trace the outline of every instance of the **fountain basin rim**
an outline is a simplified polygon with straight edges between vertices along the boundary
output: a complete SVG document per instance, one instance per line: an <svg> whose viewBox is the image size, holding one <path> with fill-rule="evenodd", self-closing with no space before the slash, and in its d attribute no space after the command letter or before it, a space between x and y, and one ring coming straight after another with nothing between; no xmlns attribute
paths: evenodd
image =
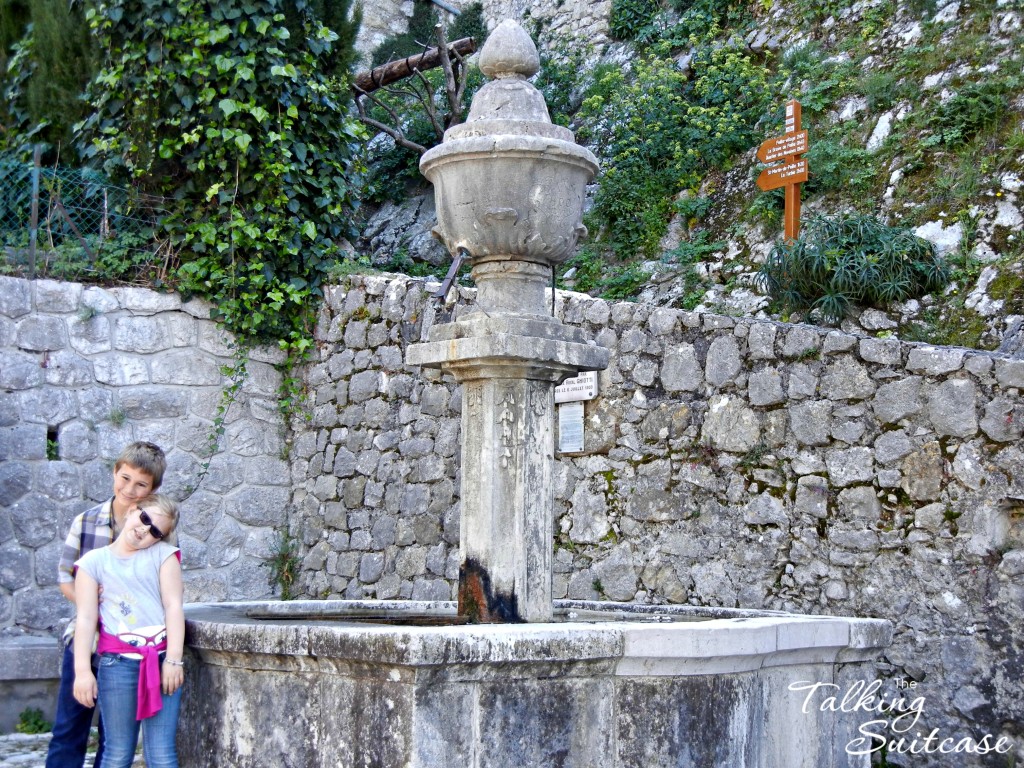
<svg viewBox="0 0 1024 768"><path fill-rule="evenodd" d="M259 601L186 605L187 644L196 652L211 658L219 653L298 657L312 663L390 664L414 668L455 667L496 664L598 663L608 667L608 673L618 675L692 675L748 671L777 666L871 660L891 642L892 628L888 621L824 616L805 616L765 611L704 610L686 606L647 606L581 601L555 603L559 610L615 613L615 621L571 620L551 623L424 626L327 621L347 609L360 613L373 610L411 617L418 613L439 616L455 616L454 602L368 601L296 601L287 603ZM288 621L288 613L318 613L326 618L320 621ZM279 613L281 618L265 621L245 615L253 610ZM659 614L676 615L676 621L650 621Z"/></svg>

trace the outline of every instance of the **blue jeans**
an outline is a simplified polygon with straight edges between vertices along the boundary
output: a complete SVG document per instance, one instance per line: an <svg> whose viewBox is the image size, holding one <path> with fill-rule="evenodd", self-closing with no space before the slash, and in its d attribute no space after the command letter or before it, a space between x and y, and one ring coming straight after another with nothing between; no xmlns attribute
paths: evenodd
<svg viewBox="0 0 1024 768"><path fill-rule="evenodd" d="M74 672L73 640L65 646L62 656L61 672L54 723L45 764L46 768L83 768L95 708L82 707L73 696ZM99 718L99 745L96 753L95 766L99 766L103 751L103 742L104 732L102 718Z"/></svg>
<svg viewBox="0 0 1024 768"><path fill-rule="evenodd" d="M98 680L100 709L104 720L105 737L103 761L99 768L130 768L138 741L140 726L143 734L143 752L147 768L177 768L176 734L181 694L181 688L170 696L162 695L162 709L155 715L140 721L136 720L138 679L141 664L139 660L126 659L116 654L103 654L100 659Z"/></svg>

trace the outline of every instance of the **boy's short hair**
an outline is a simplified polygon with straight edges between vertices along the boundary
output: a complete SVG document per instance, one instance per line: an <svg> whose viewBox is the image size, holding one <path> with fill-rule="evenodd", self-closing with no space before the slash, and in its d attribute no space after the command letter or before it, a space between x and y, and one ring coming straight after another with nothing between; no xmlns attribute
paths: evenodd
<svg viewBox="0 0 1024 768"><path fill-rule="evenodd" d="M162 494L150 494L134 503L140 509L155 508L163 515L170 519L173 524L173 528L176 528L178 523L180 514L178 503L169 496ZM170 532L165 530L165 534Z"/></svg>
<svg viewBox="0 0 1024 768"><path fill-rule="evenodd" d="M160 487L167 464L166 457L162 449L153 443L144 441L137 441L128 445L117 458L114 467L115 473L122 465L127 464L150 475L153 481L152 490L154 491Z"/></svg>

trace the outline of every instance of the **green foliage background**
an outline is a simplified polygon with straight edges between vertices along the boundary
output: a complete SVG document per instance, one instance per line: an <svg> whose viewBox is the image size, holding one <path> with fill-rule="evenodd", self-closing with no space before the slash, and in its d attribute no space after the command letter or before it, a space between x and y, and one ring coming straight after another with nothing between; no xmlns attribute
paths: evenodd
<svg viewBox="0 0 1024 768"><path fill-rule="evenodd" d="M168 214L163 223L180 257L179 288L213 299L216 316L245 343L276 338L298 350L309 344L310 297L318 294L324 273L338 252L341 239L350 234L359 170L353 159L363 128L347 115L347 82L331 73L345 73L352 51L340 43L355 36L350 25L339 33L324 25L309 2L276 0L142 0L136 3L98 2L88 4L85 15L107 58L87 92L90 114L77 128L82 155L114 178L163 199Z"/></svg>

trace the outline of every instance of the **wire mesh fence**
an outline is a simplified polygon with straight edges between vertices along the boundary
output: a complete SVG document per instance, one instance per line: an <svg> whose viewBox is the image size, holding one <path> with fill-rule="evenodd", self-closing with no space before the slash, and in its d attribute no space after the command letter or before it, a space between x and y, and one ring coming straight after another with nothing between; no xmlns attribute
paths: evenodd
<svg viewBox="0 0 1024 768"><path fill-rule="evenodd" d="M158 201L146 198L129 189L113 185L98 172L87 169L41 166L38 153L32 163L0 155L0 244L5 272L32 278L45 277L67 280L113 278L121 282L149 284L162 281L169 267L172 254L170 247L156 235L162 214Z"/></svg>

